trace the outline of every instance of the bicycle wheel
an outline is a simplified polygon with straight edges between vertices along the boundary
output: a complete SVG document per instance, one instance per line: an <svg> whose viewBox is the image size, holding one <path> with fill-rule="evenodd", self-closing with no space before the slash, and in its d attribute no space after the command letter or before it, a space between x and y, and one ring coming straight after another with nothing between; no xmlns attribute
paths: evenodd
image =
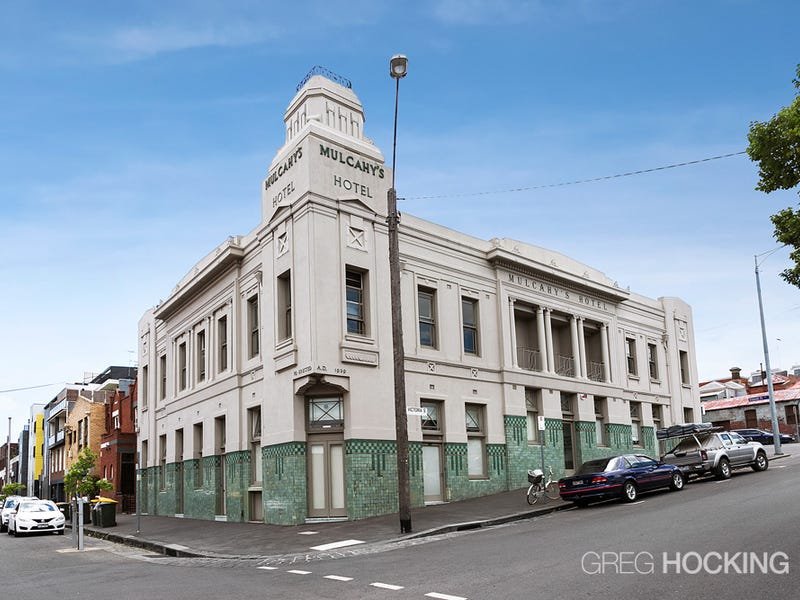
<svg viewBox="0 0 800 600"><path fill-rule="evenodd" d="M527 497L527 501L529 505L533 505L536 503L543 493L540 484L533 484L528 488Z"/></svg>
<svg viewBox="0 0 800 600"><path fill-rule="evenodd" d="M552 500L556 500L560 498L559 487L557 481L551 481L547 486L544 491L547 497Z"/></svg>

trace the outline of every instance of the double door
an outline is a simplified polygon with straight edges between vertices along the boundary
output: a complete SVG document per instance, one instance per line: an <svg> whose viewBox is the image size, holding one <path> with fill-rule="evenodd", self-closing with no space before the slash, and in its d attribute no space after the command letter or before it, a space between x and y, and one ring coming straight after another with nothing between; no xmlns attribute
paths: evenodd
<svg viewBox="0 0 800 600"><path fill-rule="evenodd" d="M345 493L344 458L344 442L341 435L316 435L308 437L308 496L309 516L316 518L325 518L346 517Z"/></svg>

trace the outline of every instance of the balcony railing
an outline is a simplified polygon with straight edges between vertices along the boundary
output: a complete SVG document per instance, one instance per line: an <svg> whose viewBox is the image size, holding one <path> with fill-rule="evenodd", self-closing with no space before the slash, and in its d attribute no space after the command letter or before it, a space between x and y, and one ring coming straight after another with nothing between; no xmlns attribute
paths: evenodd
<svg viewBox="0 0 800 600"><path fill-rule="evenodd" d="M48 437L48 446L51 447L59 443L64 441L64 431L62 430Z"/></svg>
<svg viewBox="0 0 800 600"><path fill-rule="evenodd" d="M556 374L568 377L575 377L575 367L574 358L561 355L555 355L556 367Z"/></svg>
<svg viewBox="0 0 800 600"><path fill-rule="evenodd" d="M526 370L537 371L542 371L543 367L541 357L541 353L539 350L525 347L517 347L517 359L519 367Z"/></svg>
<svg viewBox="0 0 800 600"><path fill-rule="evenodd" d="M587 375L590 380L594 381L603 382L605 381L604 370L604 363L600 362L589 361L587 367Z"/></svg>

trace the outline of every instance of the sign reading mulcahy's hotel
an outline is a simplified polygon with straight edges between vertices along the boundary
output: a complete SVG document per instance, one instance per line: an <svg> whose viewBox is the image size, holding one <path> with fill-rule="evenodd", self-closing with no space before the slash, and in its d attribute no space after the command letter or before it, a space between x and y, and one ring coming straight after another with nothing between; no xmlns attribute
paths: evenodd
<svg viewBox="0 0 800 600"><path fill-rule="evenodd" d="M605 301L589 296L562 288L527 277L508 272L506 272L508 281L517 285L545 294L608 312L612 311Z"/></svg>

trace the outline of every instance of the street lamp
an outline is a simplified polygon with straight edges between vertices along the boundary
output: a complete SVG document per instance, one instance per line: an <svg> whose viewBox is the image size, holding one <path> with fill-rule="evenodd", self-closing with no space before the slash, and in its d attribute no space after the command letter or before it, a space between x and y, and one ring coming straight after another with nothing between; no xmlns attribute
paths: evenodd
<svg viewBox="0 0 800 600"><path fill-rule="evenodd" d="M390 60L390 74L396 84L392 156L392 177L391 186L387 194L387 220L388 228L393 350L394 390L398 483L398 496L400 527L401 533L411 533L410 492L408 435L405 390L404 355L401 310L400 272L398 229L399 219L395 186L396 145L399 90L399 82L407 73L407 57L403 55L394 55Z"/></svg>

